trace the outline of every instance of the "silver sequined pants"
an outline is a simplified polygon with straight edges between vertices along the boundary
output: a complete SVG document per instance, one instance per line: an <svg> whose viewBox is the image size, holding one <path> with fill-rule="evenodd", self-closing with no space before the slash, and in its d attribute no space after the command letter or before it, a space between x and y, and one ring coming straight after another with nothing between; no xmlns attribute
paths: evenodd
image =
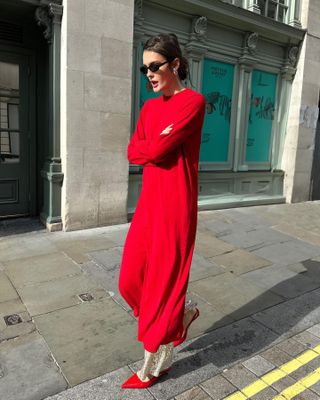
<svg viewBox="0 0 320 400"><path fill-rule="evenodd" d="M164 345L160 345L158 351L154 353L148 352L150 351L145 350L144 363L140 373L143 380L147 378L149 374L154 376L158 376L161 371L168 368L172 365L173 361L173 351L174 347L172 342Z"/></svg>
<svg viewBox="0 0 320 400"><path fill-rule="evenodd" d="M142 369L140 370L141 378L143 381L149 376L147 375L152 375L157 377L161 371L168 368L172 365L174 356L174 347L173 342L168 344L160 345L158 351L154 353L149 352L145 349L144 359L144 363ZM189 310L194 308L198 304L189 300L185 305L185 314Z"/></svg>

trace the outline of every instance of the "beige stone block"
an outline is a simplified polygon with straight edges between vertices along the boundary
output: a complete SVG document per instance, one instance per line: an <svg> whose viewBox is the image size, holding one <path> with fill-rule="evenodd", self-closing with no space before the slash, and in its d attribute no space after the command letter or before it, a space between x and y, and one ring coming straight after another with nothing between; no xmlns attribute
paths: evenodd
<svg viewBox="0 0 320 400"><path fill-rule="evenodd" d="M117 114L111 113L103 113L98 111L84 110L70 110L67 123L68 137L68 147L70 152L76 147L80 147L100 151L105 151L122 153L126 156L127 145L128 145L130 134L130 115Z"/></svg>
<svg viewBox="0 0 320 400"><path fill-rule="evenodd" d="M96 227L98 223L99 195L99 186L95 183L73 182L67 182L65 214L65 231Z"/></svg>
<svg viewBox="0 0 320 400"><path fill-rule="evenodd" d="M109 225L123 223L127 223L127 203L128 183L127 179L122 182L109 183L102 184L100 188L99 207L99 225Z"/></svg>
<svg viewBox="0 0 320 400"><path fill-rule="evenodd" d="M132 0L128 6L123 2L107 0L103 1L99 0L91 0L85 2L86 11L85 14L86 21L85 22L86 33L95 35L108 37L132 43L133 39L133 23L134 3Z"/></svg>
<svg viewBox="0 0 320 400"><path fill-rule="evenodd" d="M302 172L308 173L311 171L314 153L313 148L309 148L311 149L299 149L297 153L295 168L295 171L297 172L304 173Z"/></svg>
<svg viewBox="0 0 320 400"><path fill-rule="evenodd" d="M124 151L120 152L100 151L97 149L84 149L84 162L83 166L84 180L86 182L94 182L98 184L105 184L109 182L118 182L126 179L128 172L128 163L126 159L126 155Z"/></svg>
<svg viewBox="0 0 320 400"><path fill-rule="evenodd" d="M101 73L101 37L94 35L89 35L85 33L69 33L67 47L68 45L67 58L67 67L71 69L83 71L88 72Z"/></svg>
<svg viewBox="0 0 320 400"><path fill-rule="evenodd" d="M305 149L312 150L313 152L315 136L315 131L312 129L305 127L301 125L299 131L299 135L298 146L295 147L296 152L299 148L299 152L301 149Z"/></svg>
<svg viewBox="0 0 320 400"><path fill-rule="evenodd" d="M302 105L306 105L310 107L316 107L318 106L318 102L319 92L320 83L319 78L318 80L319 73L315 75L315 71L306 71L306 77L304 81L302 94L301 103ZM318 66L317 64L318 72L320 69L320 63Z"/></svg>
<svg viewBox="0 0 320 400"><path fill-rule="evenodd" d="M69 0L67 1L64 7L67 7L67 27L68 33L77 32L84 32L85 30L85 1L87 0Z"/></svg>
<svg viewBox="0 0 320 400"><path fill-rule="evenodd" d="M70 149L67 154L66 159L65 165L65 169L64 173L65 173L64 179L66 180L68 184L72 182L74 183L83 181L83 169L84 147L77 147L70 145Z"/></svg>
<svg viewBox="0 0 320 400"><path fill-rule="evenodd" d="M75 146L79 147L97 149L101 149L101 143L100 139L103 131L103 127L101 121L101 116L99 111L81 110L70 110L68 115L67 128L68 133L67 138L68 147L71 151Z"/></svg>
<svg viewBox="0 0 320 400"><path fill-rule="evenodd" d="M122 78L110 77L87 73L85 76L85 108L88 110L92 110L122 114L126 114L130 113L131 99L131 80Z"/></svg>
<svg viewBox="0 0 320 400"><path fill-rule="evenodd" d="M307 201L309 200L310 180L310 173L306 172L296 172L294 176L294 180L293 185L291 202L300 202Z"/></svg>
<svg viewBox="0 0 320 400"><path fill-rule="evenodd" d="M72 120L72 114L73 110L83 110L84 106L84 72L68 69L67 72L67 99L68 119L69 121L69 116Z"/></svg>
<svg viewBox="0 0 320 400"><path fill-rule="evenodd" d="M316 36L320 37L320 28L319 24L320 16L320 4L318 0L310 0L309 2L308 25L308 32Z"/></svg>
<svg viewBox="0 0 320 400"><path fill-rule="evenodd" d="M101 143L101 148L106 149L118 151L124 151L126 157L127 148L130 138L130 114L127 115L110 113L101 113L102 126Z"/></svg>
<svg viewBox="0 0 320 400"><path fill-rule="evenodd" d="M102 49L101 66L101 70L104 75L114 76L127 78L131 78L132 66L132 54L133 50L132 43L127 42L107 37L102 37Z"/></svg>

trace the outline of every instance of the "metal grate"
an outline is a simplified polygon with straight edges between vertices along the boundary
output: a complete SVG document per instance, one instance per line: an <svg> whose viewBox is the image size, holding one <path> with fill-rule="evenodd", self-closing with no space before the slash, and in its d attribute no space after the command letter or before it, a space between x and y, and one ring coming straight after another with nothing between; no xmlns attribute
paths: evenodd
<svg viewBox="0 0 320 400"><path fill-rule="evenodd" d="M23 31L22 26L10 23L4 21L0 21L0 40L22 43L23 39Z"/></svg>

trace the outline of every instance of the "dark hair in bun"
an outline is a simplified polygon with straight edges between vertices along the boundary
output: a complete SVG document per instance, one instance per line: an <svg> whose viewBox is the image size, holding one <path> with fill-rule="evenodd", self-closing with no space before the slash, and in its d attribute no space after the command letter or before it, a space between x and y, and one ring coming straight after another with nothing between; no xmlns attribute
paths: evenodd
<svg viewBox="0 0 320 400"><path fill-rule="evenodd" d="M177 58L180 60L180 65L178 69L178 74L180 79L183 80L187 79L188 76L190 81L189 64L187 59L182 56L182 52L179 44L177 36L173 33L165 34L161 33L157 35L148 39L143 48L143 50L152 51L158 53L162 55L170 62Z"/></svg>

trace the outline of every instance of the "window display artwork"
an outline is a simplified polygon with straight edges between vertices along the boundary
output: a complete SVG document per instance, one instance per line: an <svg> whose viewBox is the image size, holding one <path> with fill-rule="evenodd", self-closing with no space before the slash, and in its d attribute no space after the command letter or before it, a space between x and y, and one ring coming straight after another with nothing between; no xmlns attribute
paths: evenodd
<svg viewBox="0 0 320 400"><path fill-rule="evenodd" d="M203 67L202 93L206 99L206 112L204 124L202 132L202 137L200 155L200 162L228 162L228 155L230 135L230 124L231 112L232 94L234 74L234 65L209 59L205 59Z"/></svg>
<svg viewBox="0 0 320 400"><path fill-rule="evenodd" d="M272 134L272 130L275 108L275 98L277 78L276 74L258 70L254 70L252 74L252 83L251 100L247 134L246 153L246 161L254 163L269 162L270 158L270 150Z"/></svg>

